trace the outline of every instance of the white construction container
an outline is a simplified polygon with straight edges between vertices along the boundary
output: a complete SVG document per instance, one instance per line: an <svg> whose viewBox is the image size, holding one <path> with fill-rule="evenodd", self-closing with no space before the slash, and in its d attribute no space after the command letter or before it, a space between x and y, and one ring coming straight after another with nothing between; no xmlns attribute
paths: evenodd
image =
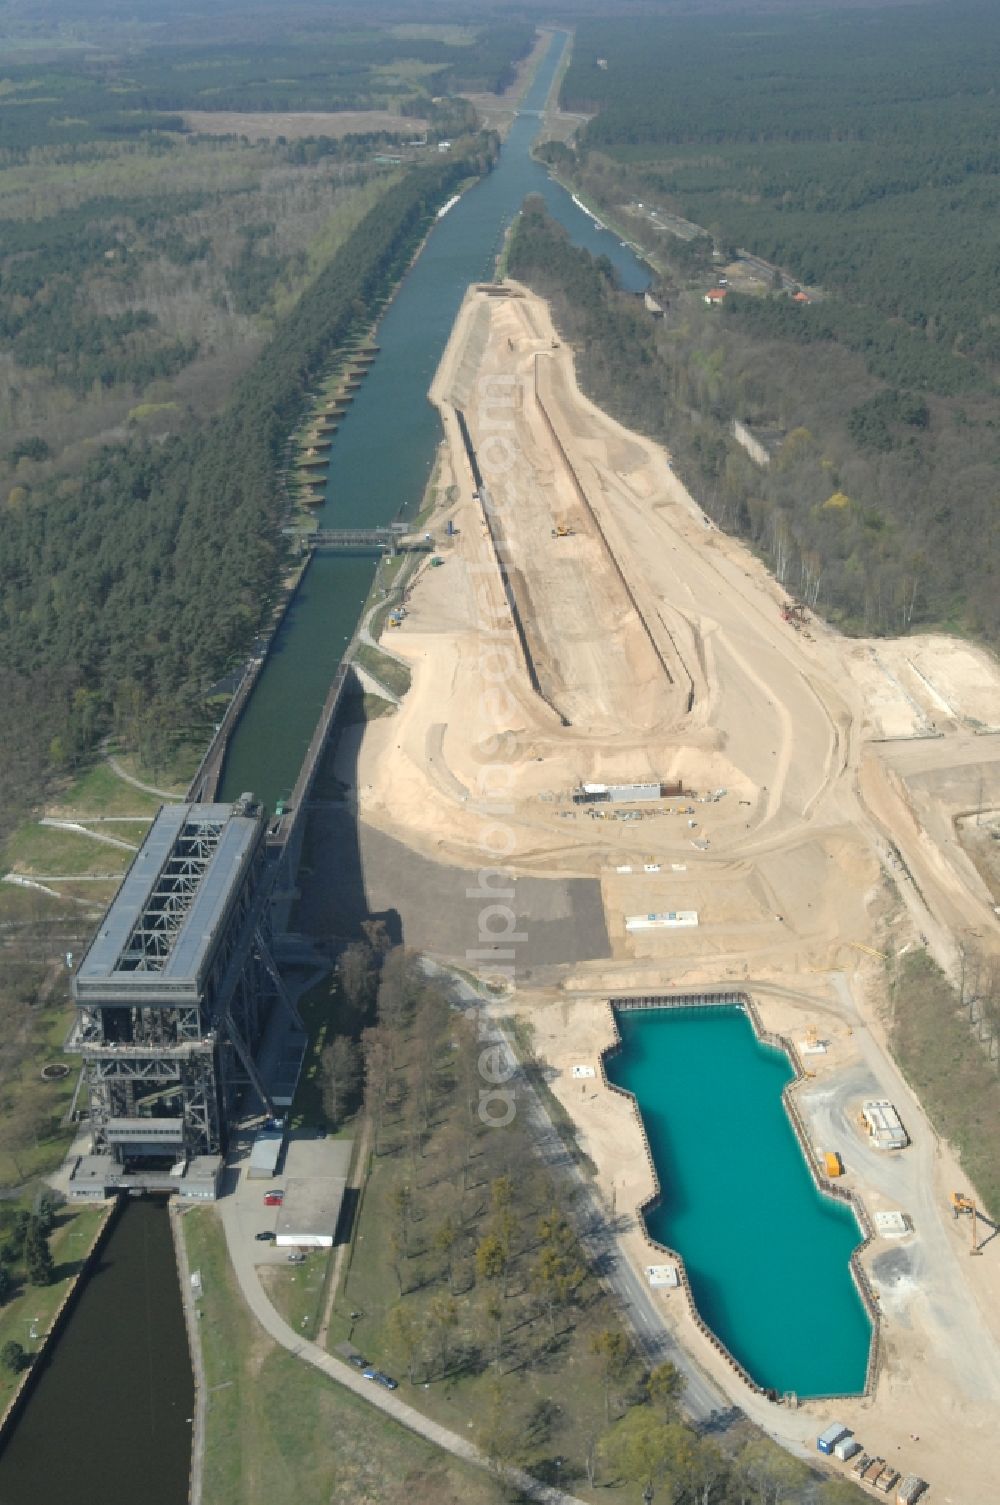
<svg viewBox="0 0 1000 1505"><path fill-rule="evenodd" d="M698 925L698 911L677 911L673 912L650 913L643 915L627 916L625 923L628 932L657 929L694 927Z"/></svg>
<svg viewBox="0 0 1000 1505"><path fill-rule="evenodd" d="M862 1104L862 1113L872 1141L877 1148L890 1150L905 1148L909 1143L909 1138L893 1105L887 1100L871 1100Z"/></svg>
<svg viewBox="0 0 1000 1505"><path fill-rule="evenodd" d="M847 1461L856 1455L861 1450L861 1446L850 1433L836 1443L833 1450L835 1456L841 1461Z"/></svg>

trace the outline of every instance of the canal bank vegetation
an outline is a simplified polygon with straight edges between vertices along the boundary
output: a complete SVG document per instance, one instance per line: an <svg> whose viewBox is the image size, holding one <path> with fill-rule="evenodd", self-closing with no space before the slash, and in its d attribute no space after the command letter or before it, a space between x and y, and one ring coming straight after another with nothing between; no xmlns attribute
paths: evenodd
<svg viewBox="0 0 1000 1505"><path fill-rule="evenodd" d="M180 1225L192 1269L202 1272L199 1327L207 1386L204 1499L215 1505L270 1505L273 1500L294 1500L299 1505L356 1505L360 1502L441 1505L498 1505L502 1495L488 1477L414 1436L273 1343L256 1326L243 1301L229 1263L223 1231L213 1209L197 1209L184 1215Z"/></svg>
<svg viewBox="0 0 1000 1505"><path fill-rule="evenodd" d="M991 1218L1000 1221L1000 1167L995 1149L1000 1141L1000 1073L996 1062L991 1060L983 1027L973 1024L972 1009L983 1003L983 993L969 985L965 1002L925 951L912 951L896 964L891 980L892 1010L891 1045L899 1064L937 1132L952 1145ZM1000 1023L996 996L988 996L978 1016L993 1034Z"/></svg>
<svg viewBox="0 0 1000 1505"><path fill-rule="evenodd" d="M99 11L77 19L72 40L43 20L4 57L18 22L7 18L0 32L5 107L0 132L0 430L0 544L6 565L0 626L9 757L0 762L0 835L41 795L47 778L84 767L108 729L139 705L138 739L155 774L170 762L177 726L211 733L202 697L246 653L274 598L282 556L276 459L311 386L349 330L368 327L444 198L491 163L496 140L478 135L474 111L451 91L505 87L534 34L529 23L479 22L460 35L402 32L376 18L343 29L307 6L292 37L278 6L190 32L179 22L168 47L139 23L96 69L86 39L105 35ZM282 133L280 111L337 111L349 107L395 111L396 131L321 134ZM248 131L220 136L189 130L181 111L243 110ZM264 132L252 129L256 112L267 112Z"/></svg>
<svg viewBox="0 0 1000 1505"><path fill-rule="evenodd" d="M366 669L382 684L401 699L408 692L411 682L411 674L409 668L393 656L371 645L363 643L358 645L354 655L356 661L362 668Z"/></svg>
<svg viewBox="0 0 1000 1505"><path fill-rule="evenodd" d="M19 1343L24 1355L17 1367L0 1362L0 1415L6 1409L20 1383L24 1370L30 1367L52 1325L54 1319L75 1282L107 1214L106 1206L86 1207L53 1206L41 1233L51 1258L49 1278L33 1280L27 1257L31 1247L26 1248L31 1208L7 1204L0 1216L0 1282L5 1288L0 1301L0 1355L8 1344Z"/></svg>
<svg viewBox="0 0 1000 1505"><path fill-rule="evenodd" d="M490 155L479 161L443 159L415 170L384 195L282 323L256 365L238 382L226 410L194 431L153 446L140 442L107 449L84 465L79 478L0 517L9 583L0 620L0 653L28 683L58 666L68 689L53 704L62 715L35 776L59 758L78 764L91 755L110 719L127 717L138 702L144 727L185 727L201 718L200 696L242 653L267 618L283 561L282 501L273 483L283 446L312 381L359 323L366 325L400 276L441 198ZM27 721L33 704L27 695L21 701Z"/></svg>

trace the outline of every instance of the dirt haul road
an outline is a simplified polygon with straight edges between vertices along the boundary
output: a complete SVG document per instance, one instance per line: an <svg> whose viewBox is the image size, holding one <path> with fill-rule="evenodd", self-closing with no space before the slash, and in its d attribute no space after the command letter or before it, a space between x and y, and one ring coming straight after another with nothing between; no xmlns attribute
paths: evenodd
<svg viewBox="0 0 1000 1505"><path fill-rule="evenodd" d="M972 1263L945 1204L961 1178L884 1051L880 952L926 941L946 966L955 961L961 890L973 897L981 945L995 944L995 921L973 861L945 836L950 806L968 808L968 781L994 765L993 739L977 734L1000 718L1000 677L985 653L935 637L876 644L849 642L819 622L787 620L788 595L743 546L713 529L672 471L665 452L599 413L576 389L573 364L541 301L511 284L469 292L431 390L445 428L435 527L443 567L424 564L391 647L412 665L413 685L396 714L366 729L357 770L359 816L419 852L466 868L600 878L612 959L567 966L518 990L514 1006L531 1014L558 1093L578 1123L608 1201L634 1207L650 1189L632 1117L602 1089L583 1094L571 1071L608 1044L608 993L748 981L768 1025L800 1039L814 1026L831 1042L802 1108L817 1137L834 1121L856 1135L855 1089L864 1080L901 1103L915 1151L874 1171L859 1142L852 1187L875 1207L912 1213L904 1282L876 1239L865 1262L888 1313L876 1394L847 1406L870 1451L896 1449L950 1501L982 1500L1000 1478L993 1441L1000 1418L1000 1239ZM805 1445L827 1408L763 1409L713 1358L679 1303L664 1303L664 1317L740 1405L791 1444ZM681 783L684 795L628 807L575 805L571 793L586 783ZM627 918L674 910L697 910L697 926L631 930ZM630 1258L641 1266L645 1249L638 1223L624 1239ZM477 490L458 415L462 414L481 474L483 496ZM906 780L932 768L940 782L911 790Z"/></svg>

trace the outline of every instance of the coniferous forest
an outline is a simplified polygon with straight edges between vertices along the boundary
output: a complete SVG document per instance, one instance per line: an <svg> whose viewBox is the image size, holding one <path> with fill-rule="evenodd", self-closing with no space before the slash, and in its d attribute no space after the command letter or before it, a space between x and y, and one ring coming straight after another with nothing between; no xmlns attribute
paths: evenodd
<svg viewBox="0 0 1000 1505"><path fill-rule="evenodd" d="M206 728L205 691L244 657L271 608L285 559L282 450L313 386L346 340L370 326L441 204L464 180L488 170L497 146L460 90L503 90L535 37L528 22L412 28L384 21L331 26L325 12L196 15L181 5L133 15L110 0L106 6L15 6L0 19L0 674L4 696L0 826L7 830L44 788L46 775L77 768L125 712L153 728Z"/></svg>
<svg viewBox="0 0 1000 1505"><path fill-rule="evenodd" d="M977 0L954 5L852 7L824 12L725 13L580 22L561 98L562 107L592 115L571 144L552 142L541 154L654 256L666 318L654 329L596 266L588 266L536 212L525 222L513 266L557 297L567 333L583 344L582 373L591 391L670 445L689 485L717 521L749 538L789 585L850 631L889 633L939 626L1000 642L997 556L1000 257L995 82L1000 66L1000 14ZM706 308L703 294L726 272L748 268L739 251L761 258L773 269L754 285L731 274L722 310ZM755 465L732 438L734 418L756 427L773 449L767 470ZM658 221L703 231L686 240L656 226ZM575 290L561 297L560 277Z"/></svg>

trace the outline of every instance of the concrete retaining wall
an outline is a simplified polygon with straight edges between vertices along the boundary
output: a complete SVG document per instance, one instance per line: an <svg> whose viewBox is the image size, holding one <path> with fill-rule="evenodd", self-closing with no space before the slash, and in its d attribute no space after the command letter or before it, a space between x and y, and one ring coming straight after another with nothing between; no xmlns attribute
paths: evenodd
<svg viewBox="0 0 1000 1505"><path fill-rule="evenodd" d="M791 1041L765 1028L752 997L741 990L723 991L676 995L627 997L607 1001L613 1043L599 1054L601 1077L606 1088L629 1100L642 1140L655 1191L636 1208L647 1244L658 1254L664 1254L677 1265L681 1284L694 1324L737 1375L753 1392L778 1401L777 1393L760 1386L705 1323L697 1309L682 1256L651 1236L645 1219L662 1201L662 1189L635 1094L608 1080L605 1059L621 1050L621 1042L615 1010L662 1010L696 1007L737 1007L747 1014L758 1040L786 1053L796 1078L782 1089L782 1100L792 1128L819 1192L851 1207L864 1238L852 1253L849 1264L851 1275L873 1328L863 1395L870 1395L874 1389L880 1349L880 1311L859 1257L875 1237L873 1226L862 1201L853 1193L830 1182L821 1169L793 1095L805 1075L797 1052ZM829 1400L857 1397L833 1395L810 1398Z"/></svg>

